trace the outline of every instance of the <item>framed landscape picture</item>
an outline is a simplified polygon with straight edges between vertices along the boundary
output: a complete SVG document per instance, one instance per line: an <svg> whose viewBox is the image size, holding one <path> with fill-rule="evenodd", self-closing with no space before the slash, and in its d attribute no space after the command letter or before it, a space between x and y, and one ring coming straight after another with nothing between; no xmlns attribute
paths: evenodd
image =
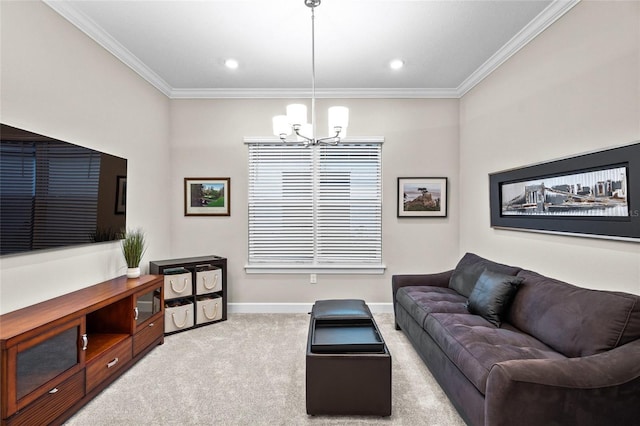
<svg viewBox="0 0 640 426"><path fill-rule="evenodd" d="M184 178L184 216L230 216L230 177L223 178L215 177L213 178Z"/></svg>
<svg viewBox="0 0 640 426"><path fill-rule="evenodd" d="M640 240L640 149L640 142L629 145L494 173L489 175L490 191L491 226L495 228L515 229L539 232L569 234L579 236L629 240L636 241Z"/></svg>
<svg viewBox="0 0 640 426"><path fill-rule="evenodd" d="M447 177L398 177L398 184L397 216L410 218L431 217L447 217Z"/></svg>

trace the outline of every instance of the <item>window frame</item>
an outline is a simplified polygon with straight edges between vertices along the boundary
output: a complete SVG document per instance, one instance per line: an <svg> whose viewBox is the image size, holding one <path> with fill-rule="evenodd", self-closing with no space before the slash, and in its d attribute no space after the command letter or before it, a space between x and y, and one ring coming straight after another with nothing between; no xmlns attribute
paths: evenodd
<svg viewBox="0 0 640 426"><path fill-rule="evenodd" d="M383 274L386 269L382 256L382 186L383 181L382 174L382 152L380 152L379 176L380 206L380 263L317 263L315 254L313 263L249 263L249 257L250 231L248 231L247 256L247 261L245 265L245 272L263 274L290 274L303 273L326 274ZM382 148L384 137L359 137L345 139L340 143L351 144L378 144ZM243 142L247 145L264 144L284 144L279 138L256 137L245 137ZM313 179L312 185L315 191L319 178L315 169L312 173ZM317 242L314 238L314 254L317 253ZM248 185L250 185L251 176L247 176ZM317 149L320 147L309 147L305 149ZM248 187L248 198L252 195ZM246 226L250 226L248 217ZM314 218L316 213L314 208ZM247 209L251 208L248 204Z"/></svg>

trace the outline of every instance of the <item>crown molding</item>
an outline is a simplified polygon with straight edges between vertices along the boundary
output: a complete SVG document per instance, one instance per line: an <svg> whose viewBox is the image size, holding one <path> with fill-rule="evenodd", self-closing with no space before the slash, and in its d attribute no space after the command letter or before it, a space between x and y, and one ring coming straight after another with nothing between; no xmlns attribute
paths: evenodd
<svg viewBox="0 0 640 426"><path fill-rule="evenodd" d="M358 89L350 88L348 89L316 89L315 97L320 99L345 98L359 98L363 99L372 98L459 98L458 90L454 88L436 89L414 88L399 89L381 88L366 88ZM172 89L168 95L172 99L213 99L236 98L262 98L266 99L281 98L310 98L312 94L310 89L265 89L261 88L249 89Z"/></svg>
<svg viewBox="0 0 640 426"><path fill-rule="evenodd" d="M503 63L516 53L562 16L581 1L579 0L555 0L519 32L466 79L457 89L457 93L460 98L489 75Z"/></svg>
<svg viewBox="0 0 640 426"><path fill-rule="evenodd" d="M402 88L398 89L384 88L367 88L317 89L315 94L316 98L334 98L389 99L460 98L479 83L512 56L577 4L581 0L554 0L550 5L475 71L456 88ZM71 3L52 0L42 0L47 5L95 41L170 99L244 99L311 98L310 89L267 89L263 88L241 89L214 89L210 88L192 89L173 88L163 79L83 13L76 9Z"/></svg>
<svg viewBox="0 0 640 426"><path fill-rule="evenodd" d="M214 99L237 98L241 99L260 98L268 99L277 98L307 98L311 97L311 92L307 89L270 89L262 88L240 89L242 88L232 89L198 88L194 89L177 89L173 88L168 95L172 99Z"/></svg>
<svg viewBox="0 0 640 426"><path fill-rule="evenodd" d="M74 7L71 3L52 0L43 0L43 2L79 29L130 68L157 89L167 96L170 95L172 88L168 83L147 66L128 50L107 33L98 25L84 14Z"/></svg>

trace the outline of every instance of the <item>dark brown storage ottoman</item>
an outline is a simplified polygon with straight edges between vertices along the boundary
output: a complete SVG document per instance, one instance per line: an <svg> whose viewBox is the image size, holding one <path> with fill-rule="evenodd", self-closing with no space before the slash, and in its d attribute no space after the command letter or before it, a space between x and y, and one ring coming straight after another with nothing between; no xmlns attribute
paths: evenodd
<svg viewBox="0 0 640 426"><path fill-rule="evenodd" d="M368 415L387 416L391 415L391 356L368 307L363 300L345 299L341 300L322 300L315 303L311 313L306 356L306 412L311 415Z"/></svg>

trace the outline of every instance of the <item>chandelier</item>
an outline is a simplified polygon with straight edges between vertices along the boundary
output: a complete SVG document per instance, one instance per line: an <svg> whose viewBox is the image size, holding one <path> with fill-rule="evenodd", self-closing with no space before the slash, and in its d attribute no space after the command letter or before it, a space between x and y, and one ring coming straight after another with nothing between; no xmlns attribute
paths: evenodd
<svg viewBox="0 0 640 426"><path fill-rule="evenodd" d="M274 135L279 137L284 142L302 142L304 146L321 145L336 145L342 138L346 137L346 133L349 117L349 111L347 107L341 106L333 106L328 109L329 136L322 138L316 138L315 101L315 43L314 8L320 5L321 0L304 0L305 5L311 9L311 50L312 80L311 117L311 123L307 123L307 107L303 104L291 104L286 107L286 115L280 115L273 117L273 129ZM290 141L286 139L294 132L297 137L295 141Z"/></svg>

